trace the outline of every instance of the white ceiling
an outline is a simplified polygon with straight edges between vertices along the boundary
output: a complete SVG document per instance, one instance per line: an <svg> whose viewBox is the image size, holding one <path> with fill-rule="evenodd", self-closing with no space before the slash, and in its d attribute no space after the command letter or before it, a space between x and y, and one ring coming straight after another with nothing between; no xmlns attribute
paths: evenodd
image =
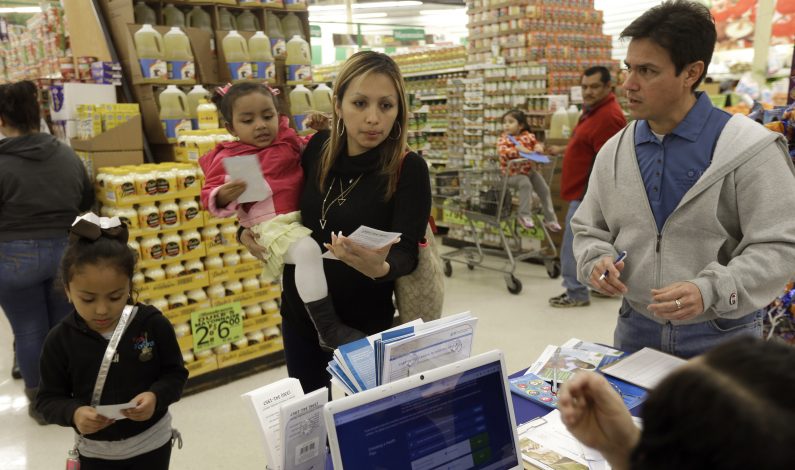
<svg viewBox="0 0 795 470"><path fill-rule="evenodd" d="M459 34L465 34L467 30L466 6L414 1L415 2L391 2L387 5L377 6L383 2L353 4L353 22L366 25L364 29L373 30L378 29L377 25L395 25L416 26L425 28L427 33L438 34L448 32ZM310 23L322 23L327 22L342 23L346 22L345 5L338 2L310 5Z"/></svg>

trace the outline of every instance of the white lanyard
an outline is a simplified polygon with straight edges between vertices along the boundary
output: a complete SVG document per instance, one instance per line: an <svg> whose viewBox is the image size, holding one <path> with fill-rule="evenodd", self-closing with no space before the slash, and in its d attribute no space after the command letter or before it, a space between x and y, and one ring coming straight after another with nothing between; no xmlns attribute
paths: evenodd
<svg viewBox="0 0 795 470"><path fill-rule="evenodd" d="M128 322L134 315L138 308L128 304L124 308L116 327L106 349L98 374L93 393L91 402L91 406L95 407L99 405L101 396L110 366L121 338Z"/></svg>

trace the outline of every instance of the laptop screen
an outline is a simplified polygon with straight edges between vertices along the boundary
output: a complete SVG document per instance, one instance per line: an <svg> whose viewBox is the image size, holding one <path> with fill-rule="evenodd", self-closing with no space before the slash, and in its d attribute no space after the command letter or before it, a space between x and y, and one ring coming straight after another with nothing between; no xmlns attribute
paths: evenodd
<svg viewBox="0 0 795 470"><path fill-rule="evenodd" d="M519 467L510 412L508 405L500 361L495 361L454 375L421 385L357 407L335 413L334 418L338 445L344 468L357 469L406 469L419 470L443 468L448 469L501 469Z"/></svg>

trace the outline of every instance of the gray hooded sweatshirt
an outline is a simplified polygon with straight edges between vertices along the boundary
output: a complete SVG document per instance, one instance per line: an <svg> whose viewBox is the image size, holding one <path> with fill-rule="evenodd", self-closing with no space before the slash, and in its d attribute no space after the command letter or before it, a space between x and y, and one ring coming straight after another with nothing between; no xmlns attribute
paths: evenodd
<svg viewBox="0 0 795 470"><path fill-rule="evenodd" d="M630 124L608 141L598 153L585 198L571 221L574 238L574 250L580 281L586 283L596 262L603 256L616 257L619 251L626 250L629 255L620 279L629 289L624 296L634 310L659 323L668 322L650 313L646 306L654 302L650 291L680 281L690 281L699 288L706 312L688 320L672 321L673 324L693 324L719 318L737 319L764 307L780 293L793 273L795 261L795 169L788 155L785 138L742 116L732 116L720 135L709 168L684 196L659 233L648 200L635 153L634 139L635 123Z"/></svg>
<svg viewBox="0 0 795 470"><path fill-rule="evenodd" d="M65 237L76 216L92 207L94 200L94 190L89 180L84 166L72 149L60 142L52 134L34 133L18 137L11 137L0 140L0 241L47 239Z"/></svg>

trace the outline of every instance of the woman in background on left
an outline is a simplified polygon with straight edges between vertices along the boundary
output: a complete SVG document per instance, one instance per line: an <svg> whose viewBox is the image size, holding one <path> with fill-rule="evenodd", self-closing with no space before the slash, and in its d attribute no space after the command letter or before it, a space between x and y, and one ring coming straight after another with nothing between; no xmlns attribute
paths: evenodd
<svg viewBox="0 0 795 470"><path fill-rule="evenodd" d="M11 325L16 345L15 349L27 396L31 403L29 414L40 424L45 424L33 405L39 383L39 359L46 334L71 310L63 292L53 289L59 262L67 243L67 231L77 215L91 208L94 202L94 192L83 164L71 149L51 135L40 132L40 114L35 85L30 80L11 84L0 85L0 133L5 136L0 142L0 305Z"/></svg>

